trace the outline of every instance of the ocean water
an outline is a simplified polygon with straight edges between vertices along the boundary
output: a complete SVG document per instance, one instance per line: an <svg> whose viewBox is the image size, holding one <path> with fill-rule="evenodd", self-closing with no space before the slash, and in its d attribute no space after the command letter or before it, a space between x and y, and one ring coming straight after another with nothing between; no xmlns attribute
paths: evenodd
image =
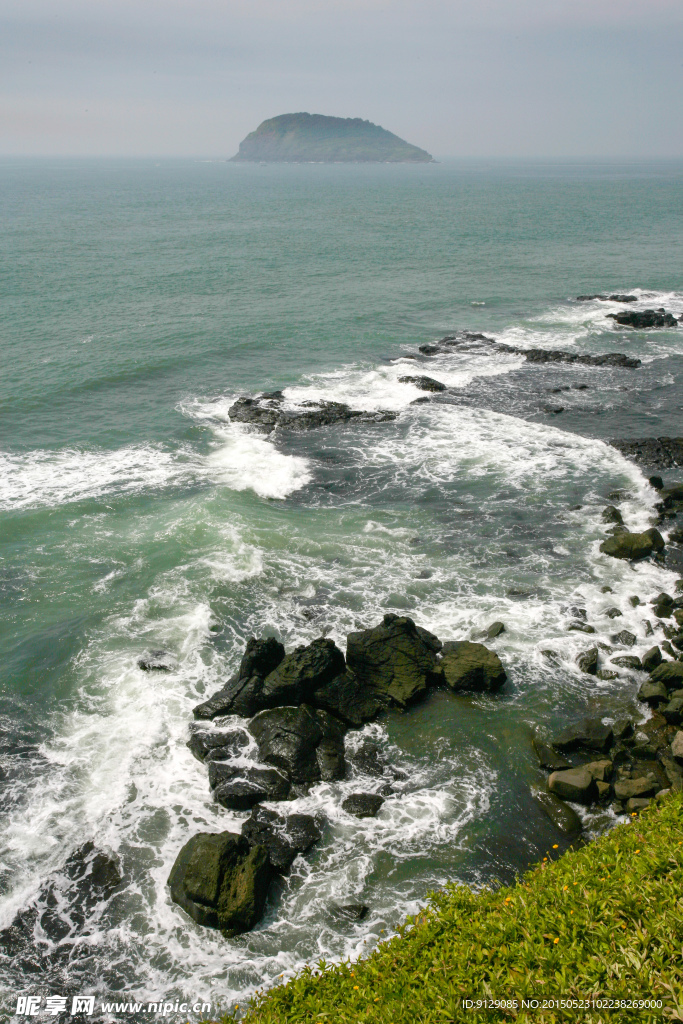
<svg viewBox="0 0 683 1024"><path fill-rule="evenodd" d="M631 292L639 298L630 308L660 307L683 315L683 164L447 164L420 166L243 166L209 161L12 161L1 163L3 313L0 355L0 786L0 929L26 908L51 909L61 925L48 931L37 920L30 943L13 957L0 954L0 991L7 1008L20 993L91 993L103 998L204 1000L233 1006L312 960L362 956L449 878L477 885L510 878L562 840L531 798L544 781L529 747L532 726L551 731L584 713L644 716L633 673L605 683L577 671L576 653L626 627L638 635L637 654L647 648L648 608L629 604L672 588L678 575L666 566L621 564L600 554L601 511L614 491L629 527L650 526L656 496L643 473L606 442L609 438L680 434L683 329L635 332L614 327L615 303L573 301L580 292ZM351 749L370 733L407 777L374 820L356 820L340 811L345 794L381 784L363 776L317 786L291 807L323 816L324 838L271 892L265 917L253 932L229 941L195 925L170 901L165 879L180 847L197 831L238 830L246 817L213 804L204 769L186 748L192 707L228 679L250 635L276 634L289 649L325 633L344 649L348 631L376 624L387 610L405 612L445 640L465 638L497 618L507 625L495 646L510 678L496 697L433 693L427 701L346 736ZM320 397L399 414L392 422L344 424L270 438L230 421L228 409L237 396L283 388L290 407ZM485 345L414 360L419 346L460 329L479 332L512 345L638 355L640 369L534 365ZM69 855L88 840L119 859L124 882L107 902L75 908L62 871ZM415 405L422 393L398 377L422 372L447 384L448 391ZM172 652L172 673L143 673L136 660L156 647ZM355 902L371 907L362 924L338 920L333 905ZM585 609L597 637L566 631L575 605ZM584 814L589 835L611 826L613 814Z"/></svg>

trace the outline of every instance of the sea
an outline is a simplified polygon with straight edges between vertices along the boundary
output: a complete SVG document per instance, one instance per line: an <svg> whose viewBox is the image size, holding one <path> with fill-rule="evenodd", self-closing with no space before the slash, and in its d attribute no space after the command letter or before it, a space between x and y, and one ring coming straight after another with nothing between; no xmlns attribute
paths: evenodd
<svg viewBox="0 0 683 1024"><path fill-rule="evenodd" d="M576 655L624 628L636 634L635 655L651 646L652 597L674 588L679 573L668 564L620 562L600 553L605 505L616 503L632 530L651 526L657 495L642 470L608 443L610 439L681 435L683 329L620 329L608 313L658 307L683 315L683 162L446 162L430 165L247 165L218 160L45 159L0 161L2 300L0 376L0 930L25 915L31 934L0 954L0 1001L10 1019L20 995L92 995L103 1000L205 1001L240 1014L253 993L290 977L308 963L363 957L449 880L478 888L507 881L568 844L532 798L546 783L530 745L534 728L547 735L584 715L647 717L635 696L642 677L626 670L604 682L578 670ZM277 636L289 650L325 634L344 650L347 633L378 624L388 611L408 615L444 640L465 639L499 619L507 630L490 644L504 662L509 682L497 696L437 692L405 712L393 711L346 737L350 752L370 736L403 776L375 819L356 819L340 809L346 794L377 789L378 780L352 771L344 782L318 784L287 807L320 816L323 839L271 888L264 918L253 931L230 940L193 923L170 899L167 878L178 851L195 832L238 831L249 812L231 812L213 803L205 768L186 748L193 707L220 687L237 667L249 636ZM389 422L349 422L270 436L229 419L237 397L282 389L289 409L322 399L398 415ZM418 348L459 331L475 332L513 347L635 355L641 368L536 363L486 344L423 356ZM88 843L117 862L122 880L107 899L86 901L64 872L71 856ZM587 836L598 835L619 819L608 809L582 812ZM142 672L138 659L159 648L172 660L170 672ZM438 379L448 390L428 395L398 378L412 373ZM630 293L634 303L575 300L582 293ZM340 918L336 906L367 905L363 922ZM597 629L594 637L567 629L578 613ZM131 1019L99 1009L99 1020Z"/></svg>

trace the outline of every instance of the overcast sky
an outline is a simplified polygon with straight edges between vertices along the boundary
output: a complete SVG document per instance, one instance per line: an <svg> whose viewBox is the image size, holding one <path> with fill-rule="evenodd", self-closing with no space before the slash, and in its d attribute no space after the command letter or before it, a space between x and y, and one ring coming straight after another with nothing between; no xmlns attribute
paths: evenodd
<svg viewBox="0 0 683 1024"><path fill-rule="evenodd" d="M186 0L0 0L0 152L4 154L79 154L232 156L244 136L264 119L282 113L300 111L368 118L440 157L683 156L683 2L675 0Z"/></svg>

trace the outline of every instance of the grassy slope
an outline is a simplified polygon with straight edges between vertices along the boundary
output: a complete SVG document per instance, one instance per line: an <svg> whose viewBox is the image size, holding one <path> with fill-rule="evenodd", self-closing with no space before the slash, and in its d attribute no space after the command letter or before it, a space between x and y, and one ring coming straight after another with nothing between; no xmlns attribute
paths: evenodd
<svg viewBox="0 0 683 1024"><path fill-rule="evenodd" d="M454 884L434 895L425 913L359 963L307 969L288 983L255 998L246 1020L251 1024L317 1024L445 1024L450 1021L634 1021L643 1022L683 1019L683 794L677 794L652 805L630 824L619 826L594 843L537 866L514 886L475 893ZM545 1009L463 1008L462 999L554 999L662 999L662 1009Z"/></svg>

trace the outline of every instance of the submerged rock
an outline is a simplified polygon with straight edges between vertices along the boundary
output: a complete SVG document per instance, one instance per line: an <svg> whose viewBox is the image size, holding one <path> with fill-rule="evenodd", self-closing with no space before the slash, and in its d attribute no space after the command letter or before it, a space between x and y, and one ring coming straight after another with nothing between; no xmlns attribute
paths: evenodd
<svg viewBox="0 0 683 1024"><path fill-rule="evenodd" d="M402 707L426 693L431 673L436 661L435 647L440 642L425 631L421 631L409 617L389 613L384 616L382 624L372 629L350 633L347 638L347 664L361 683L375 691L380 698L389 699Z"/></svg>
<svg viewBox="0 0 683 1024"><path fill-rule="evenodd" d="M496 692L503 686L507 678L505 671L498 655L481 644L468 641L444 643L442 657L433 671L432 676L436 683L445 683L452 691Z"/></svg>
<svg viewBox="0 0 683 1024"><path fill-rule="evenodd" d="M447 390L446 385L428 376L403 376L398 378L398 382L412 384L421 390L432 392L442 392Z"/></svg>
<svg viewBox="0 0 683 1024"><path fill-rule="evenodd" d="M342 809L348 813L360 818L375 817L383 804L385 800L377 794L357 793L348 796L342 803Z"/></svg>
<svg viewBox="0 0 683 1024"><path fill-rule="evenodd" d="M533 797L546 815L564 835L571 836L580 834L582 830L582 821L578 814L554 793L539 792Z"/></svg>
<svg viewBox="0 0 683 1024"><path fill-rule="evenodd" d="M532 746L539 762L540 767L551 771L567 769L571 767L570 762L555 750L547 743L537 735L534 735L532 739Z"/></svg>
<svg viewBox="0 0 683 1024"><path fill-rule="evenodd" d="M175 660L171 654L165 650L160 649L151 651L137 660L137 666L144 671L160 671L167 672L172 671L175 665Z"/></svg>
<svg viewBox="0 0 683 1024"><path fill-rule="evenodd" d="M220 929L227 938L250 929L261 919L272 875L272 871L267 850L262 845L250 848L245 838L228 832L216 833L200 833L192 837L179 852L168 879L172 900L200 925Z"/></svg>
<svg viewBox="0 0 683 1024"><path fill-rule="evenodd" d="M354 903L355 904L335 905L331 908L335 916L351 921L359 922L364 920L369 912L370 908L366 905Z"/></svg>

